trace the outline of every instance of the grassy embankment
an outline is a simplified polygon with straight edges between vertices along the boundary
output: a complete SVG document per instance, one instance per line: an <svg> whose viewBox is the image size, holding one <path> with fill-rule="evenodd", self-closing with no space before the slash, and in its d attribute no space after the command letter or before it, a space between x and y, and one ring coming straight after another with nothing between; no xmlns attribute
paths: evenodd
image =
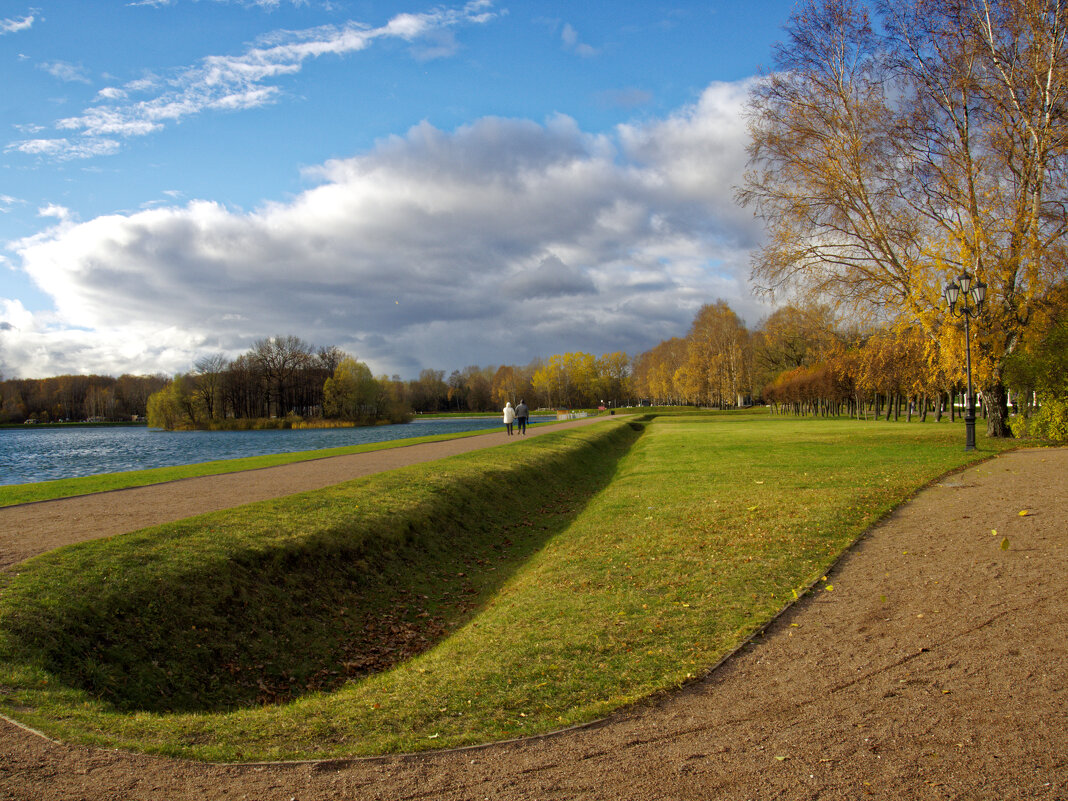
<svg viewBox="0 0 1068 801"><path fill-rule="evenodd" d="M996 446L982 439L980 453L964 453L958 426L927 426L706 414L658 418L644 426L617 420L351 482L337 487L67 548L31 560L5 578L0 600L0 707L5 713L59 738L217 760L342 756L451 746L541 732L589 720L701 674L813 584L863 530L927 481L990 453Z"/></svg>

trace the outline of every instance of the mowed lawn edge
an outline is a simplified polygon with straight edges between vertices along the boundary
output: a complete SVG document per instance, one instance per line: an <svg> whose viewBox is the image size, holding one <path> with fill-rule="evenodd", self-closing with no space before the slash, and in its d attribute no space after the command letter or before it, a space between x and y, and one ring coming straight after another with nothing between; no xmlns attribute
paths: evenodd
<svg viewBox="0 0 1068 801"><path fill-rule="evenodd" d="M10 580L0 596L0 682L11 689L0 704L6 714L62 739L218 761L345 757L468 745L561 729L590 720L701 676L815 583L869 526L922 487L946 473L993 454L1000 443L981 442L982 451L965 453L956 428L741 415L691 415L656 417L634 442L580 469L608 473L610 480L589 483L590 494L571 494L553 480L562 467L530 456L584 434L555 434L301 496L247 508L272 518L319 504L336 508L345 496L402 513L396 496L426 485L432 494L461 496L475 476L493 473L492 483L524 475L523 494L537 494L541 485L552 487L535 505L540 511L504 520L470 547L492 553L494 540L514 542L518 531L536 531L532 541L500 559L468 559L444 566L431 538L405 554L406 564L427 577L425 596L453 570L474 588L472 604L434 645L395 665L283 703L221 711L128 712L57 680L42 666L12 659L7 619L57 574ZM193 530L233 523L233 514L217 513L137 535L174 538L176 527L195 540ZM118 537L109 558L136 565ZM48 571L79 569L56 553ZM466 476L460 483L434 481L443 472ZM514 501L507 488L492 503ZM234 525L243 530L254 524L245 518ZM418 524L434 530L433 517Z"/></svg>

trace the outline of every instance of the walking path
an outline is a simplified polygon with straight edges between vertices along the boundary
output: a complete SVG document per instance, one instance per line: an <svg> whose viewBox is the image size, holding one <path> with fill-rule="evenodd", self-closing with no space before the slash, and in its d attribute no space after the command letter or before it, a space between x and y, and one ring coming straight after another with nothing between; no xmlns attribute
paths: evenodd
<svg viewBox="0 0 1068 801"><path fill-rule="evenodd" d="M473 750L344 762L271 766L216 766L49 742L0 721L0 799L52 801L261 799L265 801L536 799L895 799L1068 799L1068 448L1011 452L945 479L897 510L851 549L822 583L710 676L595 727Z"/></svg>

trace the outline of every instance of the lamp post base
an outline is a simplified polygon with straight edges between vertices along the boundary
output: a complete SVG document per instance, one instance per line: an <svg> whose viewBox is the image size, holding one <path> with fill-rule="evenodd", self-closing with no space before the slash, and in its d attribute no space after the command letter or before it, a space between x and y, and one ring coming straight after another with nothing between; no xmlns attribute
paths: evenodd
<svg viewBox="0 0 1068 801"><path fill-rule="evenodd" d="M969 415L966 415L964 419L966 430L966 443L965 450L968 451L976 450L975 426L976 418L973 413Z"/></svg>

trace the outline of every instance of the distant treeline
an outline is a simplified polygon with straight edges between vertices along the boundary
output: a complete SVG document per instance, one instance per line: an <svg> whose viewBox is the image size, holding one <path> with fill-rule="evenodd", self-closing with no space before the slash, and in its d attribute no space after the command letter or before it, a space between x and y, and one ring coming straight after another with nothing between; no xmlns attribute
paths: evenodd
<svg viewBox="0 0 1068 801"><path fill-rule="evenodd" d="M190 373L177 375L149 399L147 414L150 425L165 428L247 428L288 426L316 421L345 421L361 424L405 421L414 414L453 411L487 412L500 410L506 402L526 399L531 406L596 406L603 400L616 406L628 398L629 359L624 353L607 354L599 359L589 354L567 354L526 366L472 367L454 371L446 380L444 371L424 369L418 379L404 381L398 376L373 376L369 367L337 347L314 347L295 335L262 338L246 353L231 361L219 353L198 359Z"/></svg>
<svg viewBox="0 0 1068 801"><path fill-rule="evenodd" d="M65 375L41 379L16 379L0 380L0 423L23 423L30 420L43 423L67 421L127 421L146 417L148 398L167 384L169 378L160 375L146 376L123 375L118 378L96 375Z"/></svg>

